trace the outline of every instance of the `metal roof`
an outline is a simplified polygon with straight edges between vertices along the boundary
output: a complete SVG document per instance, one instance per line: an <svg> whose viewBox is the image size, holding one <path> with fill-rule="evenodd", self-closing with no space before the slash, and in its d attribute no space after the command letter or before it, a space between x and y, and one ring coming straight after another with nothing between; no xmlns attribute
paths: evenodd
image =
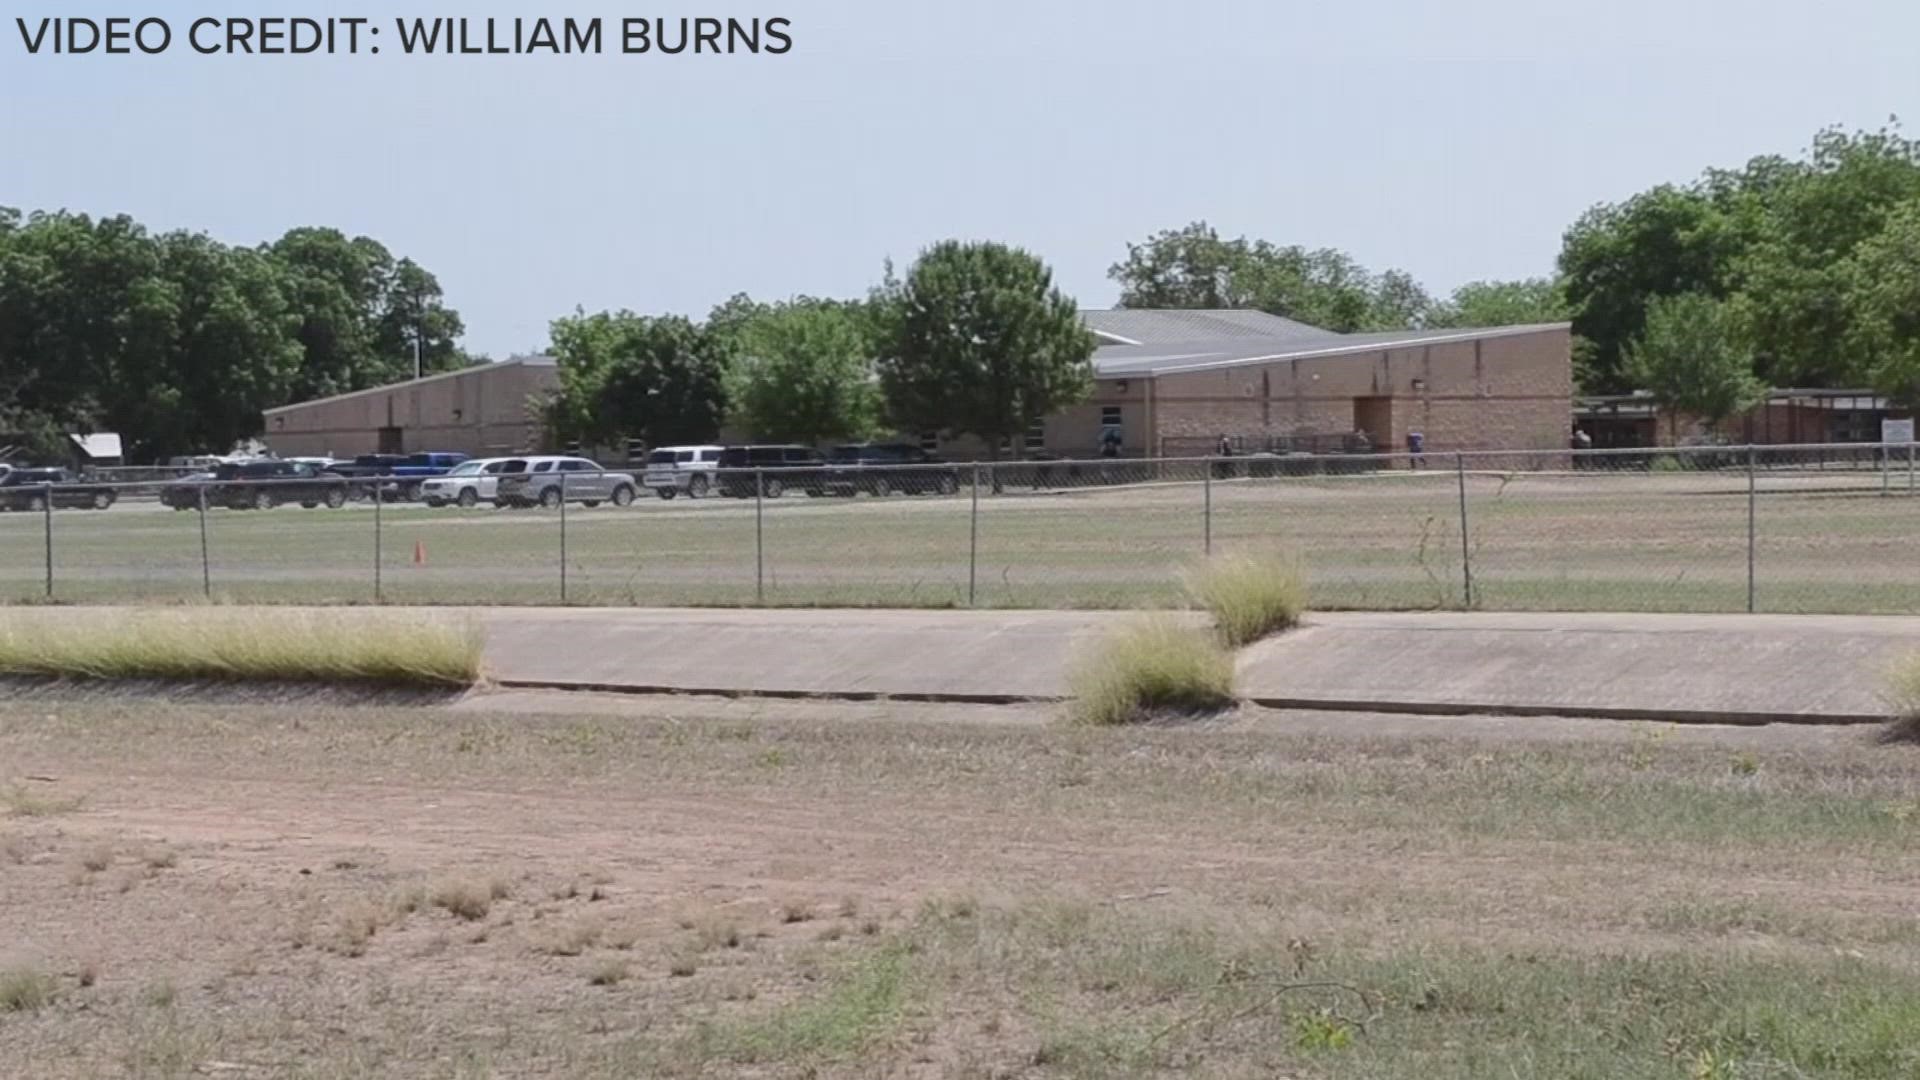
<svg viewBox="0 0 1920 1080"><path fill-rule="evenodd" d="M295 409L371 395L401 391L434 382L462 376L501 370L511 367L553 367L557 365L555 357L543 355L526 355L489 363L472 365L415 379L290 404L264 410L262 415L269 416Z"/></svg>
<svg viewBox="0 0 1920 1080"><path fill-rule="evenodd" d="M1256 310L1175 310L1112 309L1082 311L1082 319L1086 326L1112 345L1160 345L1199 341L1218 341L1254 339L1277 340L1302 340L1340 335L1304 323Z"/></svg>
<svg viewBox="0 0 1920 1080"><path fill-rule="evenodd" d="M1155 375L1227 368L1246 364L1359 354L1370 354L1389 349L1495 338L1569 329L1568 322L1479 329L1456 329L1340 335L1323 332L1321 337L1290 340L1266 338L1235 340L1198 340L1162 345L1110 346L1097 349L1093 361L1096 377L1111 378Z"/></svg>

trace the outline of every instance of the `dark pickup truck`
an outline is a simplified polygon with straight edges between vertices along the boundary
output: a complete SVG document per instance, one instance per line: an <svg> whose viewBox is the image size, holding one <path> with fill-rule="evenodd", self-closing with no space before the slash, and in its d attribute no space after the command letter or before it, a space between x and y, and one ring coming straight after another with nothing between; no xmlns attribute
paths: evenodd
<svg viewBox="0 0 1920 1080"><path fill-rule="evenodd" d="M336 509L345 505L349 496L349 480L340 474L304 463L267 460L219 465L211 473L193 474L162 487L159 500L178 511L200 507L203 493L206 506L239 509L269 509L284 502L293 502L310 509L322 505Z"/></svg>
<svg viewBox="0 0 1920 1080"><path fill-rule="evenodd" d="M850 496L863 492L880 498L893 493L952 495L960 488L957 469L915 445L892 443L846 444L833 448L827 455L827 466L819 475L818 485L808 485L808 494Z"/></svg>
<svg viewBox="0 0 1920 1080"><path fill-rule="evenodd" d="M334 465L330 471L355 479L377 479L383 499L416 501L420 498L421 480L442 476L469 459L469 455L455 452L420 452L407 455L383 454L359 455L350 462Z"/></svg>
<svg viewBox="0 0 1920 1080"><path fill-rule="evenodd" d="M65 470L57 468L20 468L0 466L0 511L45 511L51 499L51 507L104 510L110 508L118 497L113 487L75 481Z"/></svg>

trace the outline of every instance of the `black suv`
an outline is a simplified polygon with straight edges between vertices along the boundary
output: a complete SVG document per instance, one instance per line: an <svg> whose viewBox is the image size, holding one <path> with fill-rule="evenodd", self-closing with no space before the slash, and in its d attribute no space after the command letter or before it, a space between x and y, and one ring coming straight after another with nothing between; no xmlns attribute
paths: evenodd
<svg viewBox="0 0 1920 1080"><path fill-rule="evenodd" d="M160 501L180 511L199 506L203 488L206 506L236 509L269 509L283 502L296 502L307 509L323 505L336 509L348 502L349 484L345 476L310 464L279 461L255 461L219 465L210 473L187 477L163 487Z"/></svg>
<svg viewBox="0 0 1920 1080"><path fill-rule="evenodd" d="M850 496L862 491L880 498L892 493L952 495L959 489L959 478L955 468L915 445L894 443L844 444L832 449L827 456L828 465L818 488L809 488L809 494Z"/></svg>
<svg viewBox="0 0 1920 1080"><path fill-rule="evenodd" d="M77 483L61 468L14 468L0 467L0 510L15 511L45 511L50 497L53 508L76 508L105 510L113 505L117 497L115 490L108 486Z"/></svg>
<svg viewBox="0 0 1920 1080"><path fill-rule="evenodd" d="M756 470L763 470L764 497L778 498L788 489L814 490L821 485L825 459L817 450L797 445L755 445L723 448L717 464L716 486L725 497L749 498L755 495Z"/></svg>

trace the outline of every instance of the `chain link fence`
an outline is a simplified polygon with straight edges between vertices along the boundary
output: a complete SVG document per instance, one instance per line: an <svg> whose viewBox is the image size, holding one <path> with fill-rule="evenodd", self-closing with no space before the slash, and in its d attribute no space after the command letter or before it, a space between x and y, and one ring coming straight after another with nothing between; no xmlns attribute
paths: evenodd
<svg viewBox="0 0 1920 1080"><path fill-rule="evenodd" d="M705 497L658 498L632 474L613 470L517 478L431 508L389 478L333 478L222 482L162 473L0 487L0 599L9 602L186 602L1013 607L1135 607L1179 603L1181 571L1210 555L1284 547L1304 555L1319 608L1920 613L1916 446L1850 444L1422 455L1277 452L1243 456L713 471L696 487Z"/></svg>

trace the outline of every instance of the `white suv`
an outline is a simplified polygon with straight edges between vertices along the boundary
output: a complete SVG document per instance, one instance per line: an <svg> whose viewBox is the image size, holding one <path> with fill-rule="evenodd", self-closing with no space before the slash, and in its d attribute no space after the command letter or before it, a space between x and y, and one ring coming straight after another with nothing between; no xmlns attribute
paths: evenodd
<svg viewBox="0 0 1920 1080"><path fill-rule="evenodd" d="M484 501L491 502L495 497L498 479L501 472L510 471L509 466L519 459L507 458L466 460L442 476L429 478L420 483L421 500L429 507L438 507L453 503L465 508L471 508Z"/></svg>
<svg viewBox="0 0 1920 1080"><path fill-rule="evenodd" d="M663 499L671 499L683 491L691 498L701 498L710 492L723 447L717 446L676 446L655 449L646 455L643 483Z"/></svg>

